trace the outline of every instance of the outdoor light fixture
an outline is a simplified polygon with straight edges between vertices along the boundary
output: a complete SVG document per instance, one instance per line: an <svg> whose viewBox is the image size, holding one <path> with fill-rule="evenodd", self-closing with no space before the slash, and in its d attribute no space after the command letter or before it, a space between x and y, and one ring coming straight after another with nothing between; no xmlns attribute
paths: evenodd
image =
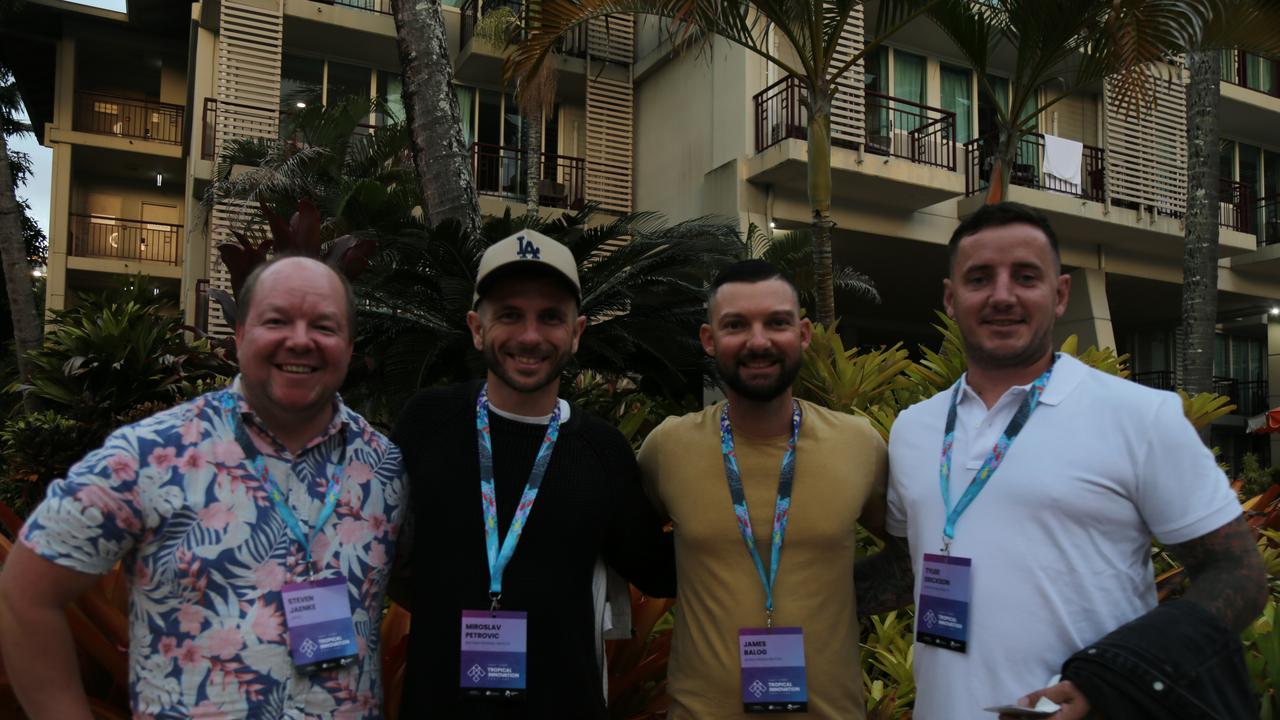
<svg viewBox="0 0 1280 720"><path fill-rule="evenodd" d="M296 107L300 109L306 108L306 103L304 102L298 101L300 102L296 102Z"/></svg>
<svg viewBox="0 0 1280 720"><path fill-rule="evenodd" d="M777 229L776 222L770 220L769 225L770 229Z"/></svg>
<svg viewBox="0 0 1280 720"><path fill-rule="evenodd" d="M32 277L39 278L43 276L43 273L41 269L37 268L32 270Z"/></svg>
<svg viewBox="0 0 1280 720"><path fill-rule="evenodd" d="M1280 307L1273 307L1269 311L1269 315L1276 316L1280 315Z"/></svg>
<svg viewBox="0 0 1280 720"><path fill-rule="evenodd" d="M162 184L162 173L158 172L156 174L156 186L161 188Z"/></svg>

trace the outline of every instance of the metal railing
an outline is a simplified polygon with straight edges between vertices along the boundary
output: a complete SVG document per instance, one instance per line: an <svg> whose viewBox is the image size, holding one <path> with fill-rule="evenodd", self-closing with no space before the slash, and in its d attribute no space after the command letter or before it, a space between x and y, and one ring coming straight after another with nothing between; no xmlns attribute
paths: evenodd
<svg viewBox="0 0 1280 720"><path fill-rule="evenodd" d="M1231 403L1237 406L1233 414L1250 416L1265 412L1269 409L1268 380L1244 380L1223 376L1214 376L1212 380L1214 393L1228 397ZM1171 391L1177 389L1175 374L1171 369L1132 374L1129 379L1140 384L1157 389Z"/></svg>
<svg viewBox="0 0 1280 720"><path fill-rule="evenodd" d="M1081 161L1080 185L1043 173L1044 136L1038 132L1023 136L1016 149L1015 161L1010 173L1010 184L1029 188L1066 194L1098 202L1103 202L1105 177L1103 149L1084 143ZM985 190L989 184L990 174L997 155L996 142L993 138L977 138L964 144L965 164L966 196Z"/></svg>
<svg viewBox="0 0 1280 720"><path fill-rule="evenodd" d="M1214 392L1229 398L1232 404L1237 406L1233 414L1247 416L1252 416L1265 412L1269 409L1268 384L1267 380L1240 380L1228 377L1215 376L1213 380Z"/></svg>
<svg viewBox="0 0 1280 720"><path fill-rule="evenodd" d="M201 147L201 160L213 160L215 156L216 142L217 110L217 100L213 98L206 98L204 104L202 122Z"/></svg>
<svg viewBox="0 0 1280 720"><path fill-rule="evenodd" d="M1280 194L1274 194L1260 199L1257 204L1255 217L1259 246L1280 243Z"/></svg>
<svg viewBox="0 0 1280 720"><path fill-rule="evenodd" d="M1131 380L1145 386L1157 389L1173 391L1176 387L1175 371L1169 370L1162 370L1160 371L1152 371L1140 373L1134 373L1129 376Z"/></svg>
<svg viewBox="0 0 1280 720"><path fill-rule="evenodd" d="M181 260L180 246L183 226L98 215L71 214L72 256L83 257L142 260L178 265Z"/></svg>
<svg viewBox="0 0 1280 720"><path fill-rule="evenodd" d="M1250 200L1250 192L1248 186L1240 182L1226 178L1220 178L1219 217L1219 226L1245 233L1251 233L1253 229L1252 217L1253 213L1253 206Z"/></svg>
<svg viewBox="0 0 1280 720"><path fill-rule="evenodd" d="M209 295L210 281L208 278L201 278L196 281L195 288L195 310L194 325L202 333L208 333L210 293Z"/></svg>
<svg viewBox="0 0 1280 720"><path fill-rule="evenodd" d="M323 3L346 7L382 14L392 14L392 0L317 0Z"/></svg>
<svg viewBox="0 0 1280 720"><path fill-rule="evenodd" d="M75 108L72 128L77 131L137 138L158 142L177 144L182 144L183 112L182 106L88 92L76 92L75 97Z"/></svg>
<svg viewBox="0 0 1280 720"><path fill-rule="evenodd" d="M473 171L478 193L523 199L528 197L526 165L529 153L523 148L505 147L475 142L472 147ZM541 152L540 156L541 168L538 192L540 206L579 209L585 204L585 172L586 162L584 158Z"/></svg>
<svg viewBox="0 0 1280 720"><path fill-rule="evenodd" d="M1228 83L1280 98L1280 62L1242 51L1224 51L1221 69L1221 79Z"/></svg>
<svg viewBox="0 0 1280 720"><path fill-rule="evenodd" d="M951 169L955 169L955 113L872 91L865 91L866 152L904 158L917 163ZM797 76L787 76L754 95L757 153L787 138L807 140L808 111L805 101L805 86ZM842 144L833 137L833 145ZM840 121L832 118L833 127Z"/></svg>
<svg viewBox="0 0 1280 720"><path fill-rule="evenodd" d="M955 156L956 116L953 112L894 97L873 91L865 91L866 131L866 152L904 158L921 164L937 166L950 170L955 168Z"/></svg>

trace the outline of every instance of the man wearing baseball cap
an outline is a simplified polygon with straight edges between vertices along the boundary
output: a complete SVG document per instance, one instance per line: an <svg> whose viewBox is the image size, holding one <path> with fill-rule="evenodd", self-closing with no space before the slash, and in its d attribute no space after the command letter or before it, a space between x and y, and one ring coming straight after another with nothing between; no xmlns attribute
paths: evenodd
<svg viewBox="0 0 1280 720"><path fill-rule="evenodd" d="M413 535L404 543L411 553L413 625L403 707L405 718L427 711L442 718L606 718L605 699L597 658L597 614L593 602L593 573L599 556L648 594L672 597L675 587L672 540L640 489L633 452L616 428L558 397L561 375L577 348L587 319L579 313L580 289L576 262L568 247L529 229L497 242L484 253L478 269L474 305L466 320L487 370L484 380L425 390L408 402L392 435L403 450L412 488Z"/></svg>

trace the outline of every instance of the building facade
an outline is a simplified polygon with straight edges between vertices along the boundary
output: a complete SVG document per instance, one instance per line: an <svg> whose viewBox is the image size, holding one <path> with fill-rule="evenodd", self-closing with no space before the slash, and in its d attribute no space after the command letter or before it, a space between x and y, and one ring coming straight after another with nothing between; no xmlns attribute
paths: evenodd
<svg viewBox="0 0 1280 720"><path fill-rule="evenodd" d="M216 249L253 211L235 203L202 204L223 145L239 137L278 137L282 114L350 95L382 99L393 114L401 108L399 60L389 0L129 0L127 13L111 13L57 0L28 0L26 11L0 33L0 57L13 68L42 142L54 151L47 307L64 308L81 292L112 284L118 276L143 272L183 308L189 323L227 331L204 289L227 283ZM556 58L557 96L537 149L524 148L523 118L501 73L503 50L474 35L477 21L492 11L521 9L518 0L447 0L444 8L463 123L484 213L523 212L527 163L536 162L545 213L597 203L603 211L656 210L675 220L713 214L780 231L808 226L806 122L800 82L736 45L713 39L701 52L677 51L663 26L651 20L596 22L562 41ZM842 331L853 344L933 343L949 234L983 200L995 106L1008 103L1007 80L1013 65L993 68L988 94L945 36L924 21L909 26L853 69L836 100L833 121L833 240L836 260L873 278L884 302L837 298ZM1066 97L1046 111L1020 148L1009 197L1045 211L1060 232L1064 265L1073 276L1073 297L1059 332L1130 354L1135 381L1171 388L1177 363L1185 173L1184 83L1172 67L1153 112L1135 117L1119 106L1106 83ZM1217 385L1240 408L1217 425L1213 440L1234 464L1245 451L1269 453L1270 440L1245 433L1247 419L1279 405L1280 339L1280 141L1280 73L1273 62L1227 52L1222 81L1222 178ZM1082 143L1078 182L1063 182L1043 170L1054 137ZM863 41L861 16L849 26L841 51L848 57ZM1040 90L1042 100L1062 89L1052 83ZM370 130L384 120L371 113Z"/></svg>

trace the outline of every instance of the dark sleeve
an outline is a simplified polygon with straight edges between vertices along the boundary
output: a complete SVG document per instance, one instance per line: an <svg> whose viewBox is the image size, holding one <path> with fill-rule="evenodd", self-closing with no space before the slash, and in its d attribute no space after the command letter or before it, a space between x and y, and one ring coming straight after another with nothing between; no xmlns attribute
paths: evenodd
<svg viewBox="0 0 1280 720"><path fill-rule="evenodd" d="M611 516L606 525L603 545L605 562L647 595L653 597L675 597L676 581L674 535L665 528L666 524L653 507L641 488L638 467L634 455L626 441L619 435L616 442L610 442L609 465L617 469L616 490Z"/></svg>

